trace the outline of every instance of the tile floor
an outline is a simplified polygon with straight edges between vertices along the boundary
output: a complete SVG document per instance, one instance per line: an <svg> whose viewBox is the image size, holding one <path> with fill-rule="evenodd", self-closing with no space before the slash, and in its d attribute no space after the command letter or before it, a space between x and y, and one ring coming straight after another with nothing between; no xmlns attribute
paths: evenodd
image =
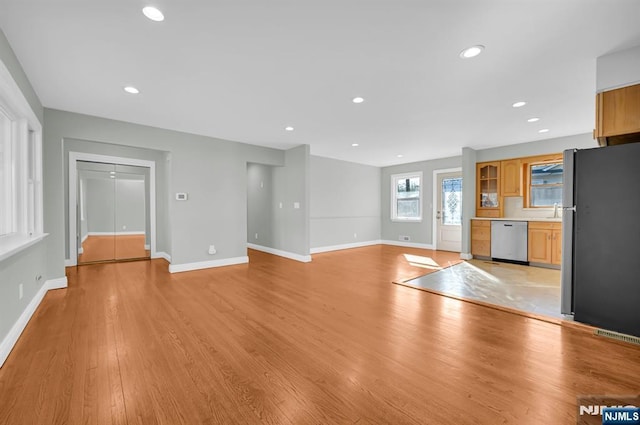
<svg viewBox="0 0 640 425"><path fill-rule="evenodd" d="M402 282L405 285L438 292L458 297L486 302L527 312L559 319L565 318L560 312L560 271L558 270L479 260L470 260L430 274Z"/></svg>

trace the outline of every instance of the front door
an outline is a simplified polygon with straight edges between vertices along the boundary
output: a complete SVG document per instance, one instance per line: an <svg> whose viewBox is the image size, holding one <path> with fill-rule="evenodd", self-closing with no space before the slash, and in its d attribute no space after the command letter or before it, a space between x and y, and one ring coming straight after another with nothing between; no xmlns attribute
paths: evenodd
<svg viewBox="0 0 640 425"><path fill-rule="evenodd" d="M438 173L437 185L438 191L436 208L436 249L441 250L457 252L461 252L461 239L462 231L461 227L462 209L462 177L460 172Z"/></svg>

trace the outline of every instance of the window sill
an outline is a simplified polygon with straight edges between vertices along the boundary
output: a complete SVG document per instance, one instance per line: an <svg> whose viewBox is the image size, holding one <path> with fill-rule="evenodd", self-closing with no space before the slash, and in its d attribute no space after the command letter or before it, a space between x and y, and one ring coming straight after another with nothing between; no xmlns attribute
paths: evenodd
<svg viewBox="0 0 640 425"><path fill-rule="evenodd" d="M0 237L0 262L22 251L44 239L49 234L44 233L39 235L29 236L21 234L17 235L9 235Z"/></svg>
<svg viewBox="0 0 640 425"><path fill-rule="evenodd" d="M393 219L392 217L391 221L397 223L421 223L422 221L422 219Z"/></svg>

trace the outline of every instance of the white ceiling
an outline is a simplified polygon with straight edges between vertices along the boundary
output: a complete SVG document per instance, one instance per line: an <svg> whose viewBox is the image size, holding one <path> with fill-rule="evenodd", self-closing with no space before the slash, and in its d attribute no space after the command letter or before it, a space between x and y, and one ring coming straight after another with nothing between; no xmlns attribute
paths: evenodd
<svg viewBox="0 0 640 425"><path fill-rule="evenodd" d="M595 67L596 57L640 44L640 0L229 0L55 0L0 0L0 24L43 104L48 107L277 148L309 144L313 154L380 166L458 155L462 147L483 148L589 132L594 126ZM150 3L162 9L167 19L159 24L146 19L140 9ZM486 45L485 53L474 59L461 60L458 52L474 44ZM122 91L125 84L139 87L141 94L133 96ZM525 99L529 105L514 110L512 102ZM359 95L366 101L356 106L350 100ZM526 123L533 115L542 118L537 124ZM544 135L537 133L542 127L551 129ZM296 127L292 133L283 129L288 125Z"/></svg>

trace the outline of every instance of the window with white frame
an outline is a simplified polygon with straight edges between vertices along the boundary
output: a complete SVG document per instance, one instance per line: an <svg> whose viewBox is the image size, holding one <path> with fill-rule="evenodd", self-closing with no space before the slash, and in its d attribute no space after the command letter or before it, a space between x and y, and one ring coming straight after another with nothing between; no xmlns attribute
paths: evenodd
<svg viewBox="0 0 640 425"><path fill-rule="evenodd" d="M0 61L0 256L12 251L33 237L41 235L43 231L42 200L42 126L18 87Z"/></svg>
<svg viewBox="0 0 640 425"><path fill-rule="evenodd" d="M392 221L399 221L416 222L422 220L422 198L421 194L422 176L422 172L414 172L416 173L398 174L391 176L391 198L392 202L391 217Z"/></svg>

